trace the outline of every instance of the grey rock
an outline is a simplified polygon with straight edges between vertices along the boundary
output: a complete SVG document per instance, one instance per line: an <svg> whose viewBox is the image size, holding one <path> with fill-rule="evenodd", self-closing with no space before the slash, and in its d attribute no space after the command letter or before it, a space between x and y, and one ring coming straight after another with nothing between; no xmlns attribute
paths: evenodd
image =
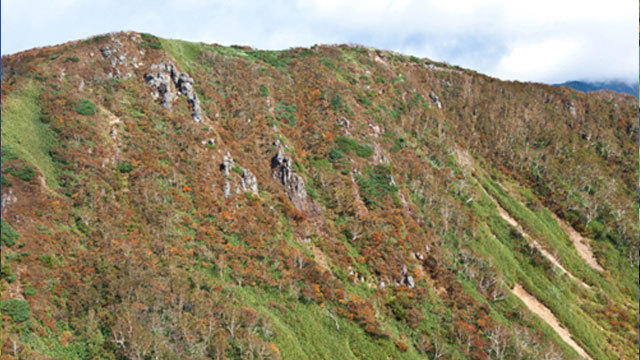
<svg viewBox="0 0 640 360"><path fill-rule="evenodd" d="M415 287L415 283L413 277L410 275L406 275L404 280L404 284L408 286L406 287L413 288Z"/></svg>
<svg viewBox="0 0 640 360"><path fill-rule="evenodd" d="M336 120L338 124L339 125L348 128L350 127L350 122L344 117L342 117Z"/></svg>
<svg viewBox="0 0 640 360"><path fill-rule="evenodd" d="M199 106L197 107L194 106L194 109L192 113L192 119L197 123L199 123L204 121L204 117L202 112Z"/></svg>
<svg viewBox="0 0 640 360"><path fill-rule="evenodd" d="M440 109L442 109L442 105L440 101L439 100L438 96L433 92L429 92L429 94L428 95L432 102L436 104L436 106Z"/></svg>
<svg viewBox="0 0 640 360"><path fill-rule="evenodd" d="M105 59L110 57L112 53L111 49L107 46L103 47L100 50L102 54Z"/></svg>
<svg viewBox="0 0 640 360"><path fill-rule="evenodd" d="M152 87L157 90L158 95L162 97L161 103L166 109L171 109L173 100L175 99L176 95L171 86L171 78L169 74L165 72L156 72L154 73L145 75L145 81Z"/></svg>
<svg viewBox="0 0 640 360"><path fill-rule="evenodd" d="M249 169L243 169L242 178L242 182L241 182L243 190L246 191L250 191L255 194L259 193L258 192L258 185L256 177L255 177Z"/></svg>
<svg viewBox="0 0 640 360"><path fill-rule="evenodd" d="M227 178L225 181L224 189L223 187L224 195L226 197L232 196L231 195L231 185L229 180Z"/></svg>
<svg viewBox="0 0 640 360"><path fill-rule="evenodd" d="M1 200L1 212L4 213L8 210L11 205L16 203L18 199L17 198L14 194L11 188L6 193L2 195Z"/></svg>
<svg viewBox="0 0 640 360"><path fill-rule="evenodd" d="M228 153L224 156L222 164L220 166L220 170L224 172L225 176L229 176L229 170L233 169L234 163L234 162L229 153L227 152Z"/></svg>
<svg viewBox="0 0 640 360"><path fill-rule="evenodd" d="M145 75L146 81L152 86L159 90L159 94L168 97L161 102L166 108L171 109L171 103L176 96L181 94L185 96L188 102L192 107L192 119L198 123L204 121L204 115L200 106L200 102L193 87L194 80L186 73L178 73L176 66L170 62L151 65L151 69L157 72ZM173 91L171 84L174 85L177 91Z"/></svg>
<svg viewBox="0 0 640 360"><path fill-rule="evenodd" d="M284 155L284 150L281 146L271 161L272 175L274 179L276 179L283 185L288 196L296 208L303 210L307 208L307 195L304 180L292 170L292 160L288 157Z"/></svg>

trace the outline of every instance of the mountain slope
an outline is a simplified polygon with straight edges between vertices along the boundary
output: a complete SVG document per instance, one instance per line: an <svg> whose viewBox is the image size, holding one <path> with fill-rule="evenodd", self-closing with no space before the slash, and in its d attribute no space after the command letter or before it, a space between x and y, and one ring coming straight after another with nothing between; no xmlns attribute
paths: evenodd
<svg viewBox="0 0 640 360"><path fill-rule="evenodd" d="M337 358L379 359L396 358L581 358L577 350L511 291L524 290L549 310L582 350L593 359L638 358L638 304L637 171L638 103L635 97L610 93L586 94L539 84L504 82L464 69L384 51L354 46L320 46L276 52L161 39L148 34L118 33L2 57L2 354L19 358L168 358ZM584 261L555 215L589 241L601 272Z"/></svg>

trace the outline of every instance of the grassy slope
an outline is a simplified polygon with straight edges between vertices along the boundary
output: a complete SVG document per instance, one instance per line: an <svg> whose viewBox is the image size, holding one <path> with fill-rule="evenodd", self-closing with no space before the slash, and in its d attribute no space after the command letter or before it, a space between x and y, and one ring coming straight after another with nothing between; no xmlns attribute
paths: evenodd
<svg viewBox="0 0 640 360"><path fill-rule="evenodd" d="M535 231L536 238L541 239L551 248L555 250L559 259L573 274L590 283L600 290L591 290L583 289L573 281L557 271L555 275L549 278L542 267L533 265L529 258L524 257L515 249L513 239L510 234L511 226L499 216L494 204L485 194L474 205L477 213L483 217L485 222L481 227L486 237L484 243L476 243L474 247L482 254L494 259L496 265L505 276L510 285L519 282L547 306L569 330L579 344L585 348L596 359L616 359L616 356L602 351L607 341L597 327L609 325L602 323L598 324L580 305L586 298L594 302L598 301L598 291L604 291L613 299L624 299L619 289L625 289L625 285L617 287L581 261L557 222L548 214L548 210L542 209L535 213L515 200L494 181L488 177L480 175L478 185L486 189L491 195L496 197L502 206L524 227L525 231ZM557 339L554 331L549 328L544 332ZM542 328L548 327L543 323Z"/></svg>
<svg viewBox="0 0 640 360"><path fill-rule="evenodd" d="M47 125L40 120L41 111L37 101L41 88L33 82L26 82L22 88L12 92L2 105L2 145L8 145L23 159L28 163L34 166L44 174L48 186L55 188L57 184L55 176L55 167L49 154L49 150L57 143Z"/></svg>

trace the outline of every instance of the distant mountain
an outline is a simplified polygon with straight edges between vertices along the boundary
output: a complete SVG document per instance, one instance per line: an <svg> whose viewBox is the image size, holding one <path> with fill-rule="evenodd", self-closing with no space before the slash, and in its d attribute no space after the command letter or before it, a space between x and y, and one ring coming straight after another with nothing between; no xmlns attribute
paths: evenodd
<svg viewBox="0 0 640 360"><path fill-rule="evenodd" d="M610 90L618 92L625 93L635 96L638 96L639 91L639 87L638 82L632 85L619 81L596 82L574 81L570 81L559 84L555 84L552 86L564 86L580 91L584 92L588 92L602 90Z"/></svg>

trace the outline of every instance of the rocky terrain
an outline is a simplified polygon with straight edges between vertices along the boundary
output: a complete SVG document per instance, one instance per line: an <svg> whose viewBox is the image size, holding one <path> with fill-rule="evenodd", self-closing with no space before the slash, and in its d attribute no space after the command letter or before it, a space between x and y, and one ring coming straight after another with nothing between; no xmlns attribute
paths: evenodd
<svg viewBox="0 0 640 360"><path fill-rule="evenodd" d="M505 82L457 66L355 45L321 46L275 51L162 39L150 35L123 31L2 57L2 359L638 359L638 98L611 92L586 93L534 83Z"/></svg>

